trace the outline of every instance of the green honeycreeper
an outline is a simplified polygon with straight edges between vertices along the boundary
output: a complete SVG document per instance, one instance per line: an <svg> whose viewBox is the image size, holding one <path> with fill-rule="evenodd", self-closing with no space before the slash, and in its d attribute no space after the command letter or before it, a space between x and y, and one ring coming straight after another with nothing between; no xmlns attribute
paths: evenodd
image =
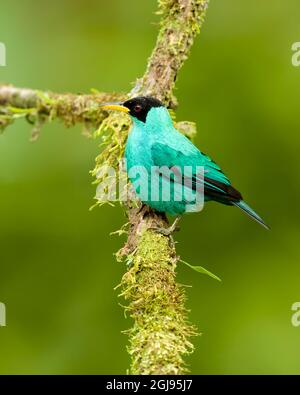
<svg viewBox="0 0 300 395"><path fill-rule="evenodd" d="M133 125L127 140L125 152L127 171L134 186L134 177L130 176L130 170L136 167L142 167L149 177L151 173L151 168L168 169L176 168L184 171L184 167L189 166L191 173L184 181L184 188L195 191L202 179L204 201L215 201L226 205L238 207L267 229L268 227L259 215L245 203L240 192L233 187L230 181L220 168L210 157L203 153L186 137L176 130L168 110L159 100L149 96L141 96L130 99L120 104L107 104L102 106L102 109L122 111L128 113L133 121ZM187 211L188 202L183 198L179 200L175 198L175 193L171 191L170 199L151 199L153 185L149 182L147 177L148 197L141 200L157 211L173 215L180 215ZM164 170L160 170L158 188L162 188L162 183L165 177ZM204 177L199 176L197 172L198 167L204 168ZM173 176L168 180L174 184L178 183L178 177ZM138 197L140 191L135 187Z"/></svg>

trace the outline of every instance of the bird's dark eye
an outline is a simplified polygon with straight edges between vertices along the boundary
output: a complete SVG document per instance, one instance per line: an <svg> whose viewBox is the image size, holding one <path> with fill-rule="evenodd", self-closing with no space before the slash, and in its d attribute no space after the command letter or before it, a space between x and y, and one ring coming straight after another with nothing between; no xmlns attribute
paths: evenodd
<svg viewBox="0 0 300 395"><path fill-rule="evenodd" d="M142 106L141 105L137 105L134 107L134 111L137 113L141 111L142 110Z"/></svg>

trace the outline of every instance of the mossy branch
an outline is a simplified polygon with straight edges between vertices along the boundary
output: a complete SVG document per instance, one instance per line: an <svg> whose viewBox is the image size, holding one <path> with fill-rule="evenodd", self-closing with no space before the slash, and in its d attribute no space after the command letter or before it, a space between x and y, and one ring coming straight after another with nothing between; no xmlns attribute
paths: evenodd
<svg viewBox="0 0 300 395"><path fill-rule="evenodd" d="M39 123L42 124L53 120L58 119L64 122L65 126L69 127L81 122L87 129L92 130L98 127L108 115L107 112L101 110L99 104L111 101L120 101L125 99L127 95L120 93L103 93L97 92L88 95L60 94L23 88L17 88L13 86L5 84L0 84L0 131L5 129L9 125L19 118L24 118L37 127Z"/></svg>
<svg viewBox="0 0 300 395"><path fill-rule="evenodd" d="M130 302L125 310L134 320L134 326L127 331L130 342L128 349L131 359L130 374L171 374L175 375L186 373L187 369L183 357L193 351L193 345L190 341L190 337L196 335L196 329L187 321L187 311L185 307L185 293L183 287L176 283L176 269L178 258L172 237L167 237L155 232L150 228L158 226L167 226L167 219L143 205L142 209L130 208L129 213L131 228L127 244L120 252L118 256L125 256L129 267L121 282L122 291L121 296Z"/></svg>
<svg viewBox="0 0 300 395"><path fill-rule="evenodd" d="M184 289L175 282L176 266L179 258L176 254L173 238L154 232L153 227L166 227L168 223L166 217L131 199L124 204L129 220L129 228L127 242L117 255L118 259L127 261L128 269L121 282L121 294L128 302L126 310L134 321L133 328L127 331L130 342L128 350L132 360L129 372L133 374L181 374L187 371L183 357L194 350L189 338L196 334L194 327L188 323ZM158 0L159 7L158 13L162 15L159 34L155 47L149 60L145 75L137 81L134 87L128 95L113 93L97 93L89 95L81 95L45 93L28 89L20 89L0 84L0 128L4 129L17 118L24 117L38 128L45 122L60 118L68 127L79 122L90 128L96 128L95 136L103 139L104 147L96 160L96 164L93 174L97 176L102 165L117 167L119 161L123 156L124 147L130 124L128 117L122 114L109 114L99 108L99 102L119 101L129 97L140 95L151 95L161 99L168 108L175 108L177 104L173 91L178 72L187 58L195 37L199 31L205 15L209 0ZM195 124L188 122L176 123L176 127L191 138L195 133Z"/></svg>
<svg viewBox="0 0 300 395"><path fill-rule="evenodd" d="M183 356L192 352L194 348L189 338L197 332L187 319L187 311L185 307L185 293L183 288L176 284L175 278L176 272L176 265L179 259L176 253L172 237L165 236L156 233L152 230L153 226L160 227L167 227L166 217L146 208L141 210L133 207L128 207L130 222L131 226L127 243L120 253L128 260L130 256L131 267L122 280L123 295L129 302L127 309L134 322L133 328L128 331L130 342L129 350L132 360L130 372L134 374L182 374L187 371ZM160 99L169 107L175 107L176 99L172 96L177 74L187 57L196 35L200 30L208 4L208 0L159 0L159 13L162 14L161 26L156 45L149 60L145 75L137 83L130 95L151 95Z"/></svg>
<svg viewBox="0 0 300 395"><path fill-rule="evenodd" d="M199 32L204 19L209 0L158 0L159 9L157 13L161 16L160 29L155 47L149 60L146 72L142 78L137 81L136 85L132 91L132 95L140 95L138 94L150 95L160 99L169 107L176 107L177 102L173 95L173 91L179 70L188 56L195 37Z"/></svg>

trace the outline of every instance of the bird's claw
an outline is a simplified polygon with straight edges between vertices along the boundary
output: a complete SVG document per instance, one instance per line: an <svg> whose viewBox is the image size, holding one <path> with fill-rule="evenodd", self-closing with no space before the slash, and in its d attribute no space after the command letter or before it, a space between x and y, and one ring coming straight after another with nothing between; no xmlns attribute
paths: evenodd
<svg viewBox="0 0 300 395"><path fill-rule="evenodd" d="M161 227L151 227L151 229L163 235L168 236L172 235L174 232L179 230L180 229L178 225L178 223L180 219L180 217L177 217L171 226L167 228Z"/></svg>

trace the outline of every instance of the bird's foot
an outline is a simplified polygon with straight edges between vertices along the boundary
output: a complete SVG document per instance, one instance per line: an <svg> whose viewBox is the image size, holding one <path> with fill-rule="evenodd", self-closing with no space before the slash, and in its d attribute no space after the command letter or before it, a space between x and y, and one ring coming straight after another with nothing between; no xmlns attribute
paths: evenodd
<svg viewBox="0 0 300 395"><path fill-rule="evenodd" d="M181 228L179 228L178 223L181 217L177 217L171 226L167 228L161 227L152 227L150 228L154 230L158 233L162 234L166 236L170 236L171 235L176 231L177 231Z"/></svg>

